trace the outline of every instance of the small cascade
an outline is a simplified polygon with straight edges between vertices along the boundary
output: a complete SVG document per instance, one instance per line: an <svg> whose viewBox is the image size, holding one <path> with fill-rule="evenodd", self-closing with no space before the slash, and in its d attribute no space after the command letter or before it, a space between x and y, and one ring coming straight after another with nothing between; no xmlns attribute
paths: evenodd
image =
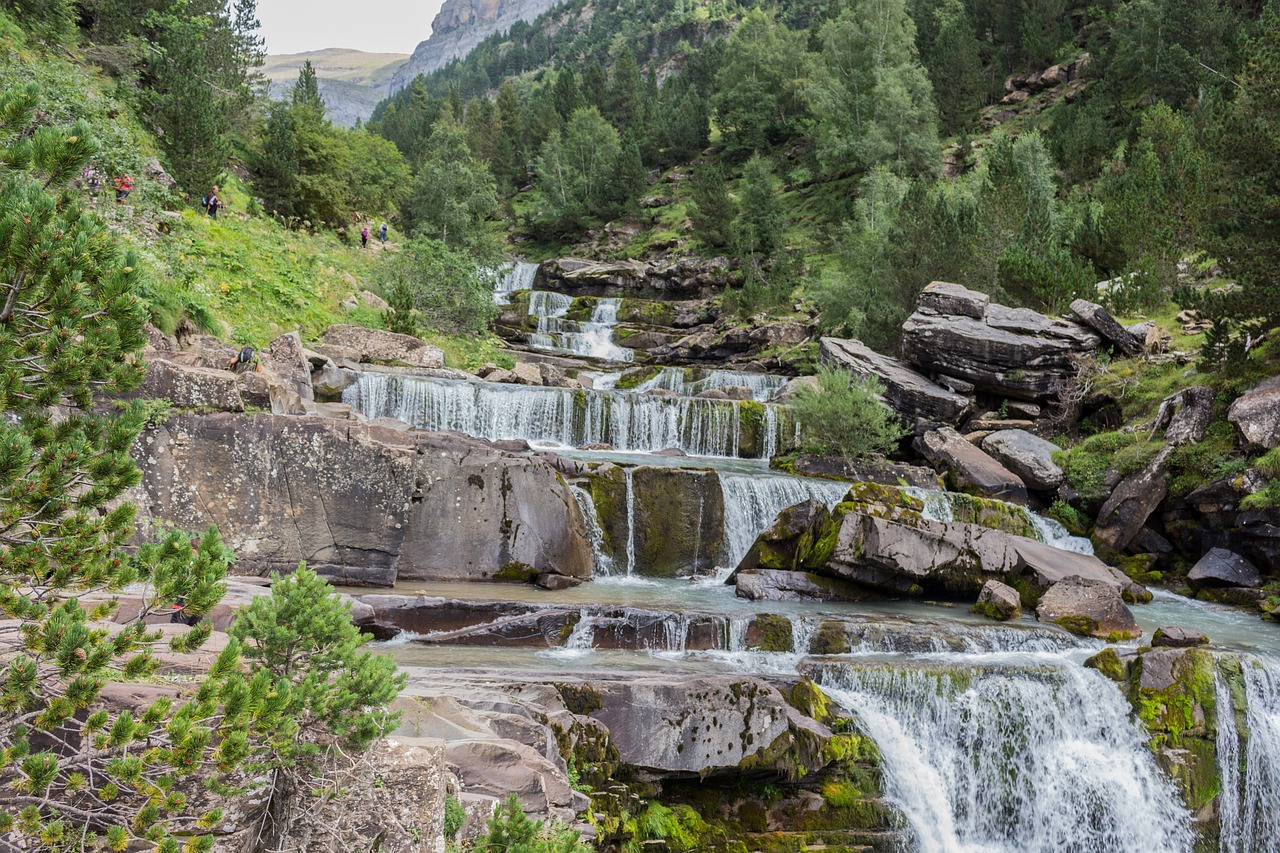
<svg viewBox="0 0 1280 853"><path fill-rule="evenodd" d="M634 571L636 554L635 545L635 507L634 484L634 468L629 466L624 469L626 516L627 524L626 561L626 576L631 577Z"/></svg>
<svg viewBox="0 0 1280 853"><path fill-rule="evenodd" d="M822 670L823 689L857 719L882 753L886 794L908 820L918 853L1094 853L1105 850L1132 853L1184 853L1193 847L1190 820L1171 782L1160 772L1122 693L1103 677L1064 656L1031 669L992 668L832 667Z"/></svg>
<svg viewBox="0 0 1280 853"><path fill-rule="evenodd" d="M947 493L941 491L916 487L903 487L902 492L923 502L921 517L927 520L942 522L954 522L954 510Z"/></svg>
<svg viewBox="0 0 1280 853"><path fill-rule="evenodd" d="M608 444L618 451L653 451L676 447L693 456L756 456L762 449L741 447L745 403L689 398L660 398L633 394L394 375L365 372L357 383L344 392L343 401L368 418L392 417L431 431L452 430L491 440L516 439L573 447L589 444Z"/></svg>
<svg viewBox="0 0 1280 853"><path fill-rule="evenodd" d="M510 303L510 294L515 291L532 289L539 265L535 263L517 261L502 270L496 279L494 298L496 304L505 305Z"/></svg>
<svg viewBox="0 0 1280 853"><path fill-rule="evenodd" d="M563 645L549 651L545 653L553 657L570 659L582 657L592 652L594 648L595 617L591 615L587 609L583 608L579 612L579 618Z"/></svg>
<svg viewBox="0 0 1280 853"><path fill-rule="evenodd" d="M1038 514L1021 505L1007 504L1028 519L1039 540L1052 547L1085 555L1093 555L1093 547L1089 538L1073 536L1059 521ZM903 492L922 501L924 505L921 516L929 521L954 522L955 518L950 493L917 487L903 487Z"/></svg>
<svg viewBox="0 0 1280 853"><path fill-rule="evenodd" d="M708 390L732 387L745 387L751 390L753 399L759 402L768 401L789 381L791 377L768 374L723 370L706 370L671 367L664 367L658 373L635 386L634 391L641 392L657 389L665 389L682 396L692 396ZM617 373L591 374L595 387L602 389L612 389L623 374ZM700 378L690 378L691 374Z"/></svg>
<svg viewBox="0 0 1280 853"><path fill-rule="evenodd" d="M595 576L610 576L613 570L612 559L604 552L604 533L599 521L594 501L590 492L578 485L570 485L570 491L584 520L588 540L592 549Z"/></svg>
<svg viewBox="0 0 1280 853"><path fill-rule="evenodd" d="M564 332L564 318L572 305L573 298L556 292L544 291L534 291L530 294L528 313L537 318L536 331L531 335L529 341L531 346L546 349L559 349L558 343Z"/></svg>
<svg viewBox="0 0 1280 853"><path fill-rule="evenodd" d="M792 632L793 654L800 656L806 656L810 651L812 640L818 629L819 620L806 618L792 618L791 623Z"/></svg>
<svg viewBox="0 0 1280 853"><path fill-rule="evenodd" d="M721 472L719 477L723 496L725 532L725 567L736 567L760 534L771 526L779 513L786 508L810 499L817 499L832 507L848 493L849 483L763 474L745 474Z"/></svg>
<svg viewBox="0 0 1280 853"><path fill-rule="evenodd" d="M1218 719L1217 749L1223 787L1218 806L1221 820L1220 853L1256 853L1280 850L1280 663L1253 658L1243 658L1242 665L1246 706L1244 716L1245 732L1238 731L1230 687L1219 673L1215 680L1215 694Z"/></svg>
<svg viewBox="0 0 1280 853"><path fill-rule="evenodd" d="M529 345L535 348L595 359L619 362L631 362L634 357L634 351L613 342L621 300L616 298L603 298L596 301L589 320L579 321L565 319L574 304L573 297L550 291L534 291L530 293L528 313L537 319L536 331L530 335Z"/></svg>

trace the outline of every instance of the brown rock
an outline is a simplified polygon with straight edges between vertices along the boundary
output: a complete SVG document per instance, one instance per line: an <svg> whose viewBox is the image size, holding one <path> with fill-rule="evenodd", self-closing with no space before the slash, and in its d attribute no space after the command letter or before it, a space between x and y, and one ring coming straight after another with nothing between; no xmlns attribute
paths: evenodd
<svg viewBox="0 0 1280 853"><path fill-rule="evenodd" d="M1112 640L1136 638L1142 634L1136 621L1114 586L1095 580L1072 576L1053 585L1039 600L1036 609L1038 621L1056 624L1075 634Z"/></svg>
<svg viewBox="0 0 1280 853"><path fill-rule="evenodd" d="M1154 633L1151 646L1157 647L1178 648L1188 648L1209 643L1209 638L1201 632L1183 627L1172 626L1157 629Z"/></svg>
<svg viewBox="0 0 1280 853"><path fill-rule="evenodd" d="M1027 502L1027 491L1023 480L980 449L967 441L953 429L946 427L926 433L916 440L917 449L935 465L944 468L957 489L962 491L971 490L983 495L1023 503Z"/></svg>

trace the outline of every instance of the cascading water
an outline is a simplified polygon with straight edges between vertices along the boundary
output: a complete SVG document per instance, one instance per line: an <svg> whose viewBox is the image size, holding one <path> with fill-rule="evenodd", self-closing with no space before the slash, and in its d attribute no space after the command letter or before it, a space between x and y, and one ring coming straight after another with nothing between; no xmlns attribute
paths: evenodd
<svg viewBox="0 0 1280 853"><path fill-rule="evenodd" d="M530 294L528 314L537 318L536 331L530 336L529 343L531 347L595 359L628 362L634 358L633 350L614 344L613 335L617 325L617 314L622 300L614 298L597 300L589 320L579 321L565 319L574 302L572 297L555 292L534 291Z"/></svg>
<svg viewBox="0 0 1280 853"><path fill-rule="evenodd" d="M682 396L693 396L704 391L732 387L745 387L750 389L754 400L761 402L769 400L789 381L790 377L768 374L721 370L702 370L673 367L664 367L658 373L635 386L634 391L641 392L657 389L668 390ZM617 373L590 373L596 388L612 389L623 374Z"/></svg>
<svg viewBox="0 0 1280 853"><path fill-rule="evenodd" d="M1223 788L1218 805L1221 823L1220 853L1259 853L1280 850L1280 662L1244 656L1241 663L1245 702L1244 733L1237 728L1231 689L1220 672L1216 675L1215 696L1218 713L1217 748Z"/></svg>
<svg viewBox="0 0 1280 853"><path fill-rule="evenodd" d="M612 560L604 551L604 534L599 522L594 501L590 492L578 485L570 485L570 491L583 517L589 543L592 549L594 565L594 574L598 576L610 576L613 570Z"/></svg>
<svg viewBox="0 0 1280 853"><path fill-rule="evenodd" d="M633 394L392 375L367 372L343 394L343 401L367 417L392 417L432 431L453 430L492 440L514 439L576 447L588 444L608 444L617 450L652 451L676 447L691 455L729 457L758 454L762 448L742 448L743 403L690 398L662 398Z"/></svg>
<svg viewBox="0 0 1280 853"><path fill-rule="evenodd" d="M626 558L626 574L629 578L634 572L636 555L635 542L635 506L634 483L634 469L628 466L624 471L626 519L627 525Z"/></svg>
<svg viewBox="0 0 1280 853"><path fill-rule="evenodd" d="M1094 554L1091 541L1087 538L1074 536L1060 523L1055 520L1035 513L1023 506L1014 504L1006 504L1028 519L1039 540L1057 549L1088 555ZM943 522L953 522L955 518L950 493L917 487L903 487L905 493L922 501L924 505L921 515L925 519Z"/></svg>
<svg viewBox="0 0 1280 853"><path fill-rule="evenodd" d="M1104 850L1131 853L1187 853L1193 842L1189 817L1169 780L1161 774L1121 692L1104 677L1063 656L1030 668L988 667L932 670L908 665L826 668L820 674L825 691L855 717L877 744L883 760L886 793L910 823L918 853L1091 853Z"/></svg>
<svg viewBox="0 0 1280 853"><path fill-rule="evenodd" d="M509 297L512 292L531 289L533 285L539 265L535 263L517 261L502 270L496 280L494 299L495 303L501 305L509 304Z"/></svg>
<svg viewBox="0 0 1280 853"><path fill-rule="evenodd" d="M746 554L757 537L772 525L777 516L783 509L810 499L818 499L833 508L849 491L849 483L773 475L762 472L758 474L741 474L721 471L719 476L723 497L725 533L725 567L735 567Z"/></svg>

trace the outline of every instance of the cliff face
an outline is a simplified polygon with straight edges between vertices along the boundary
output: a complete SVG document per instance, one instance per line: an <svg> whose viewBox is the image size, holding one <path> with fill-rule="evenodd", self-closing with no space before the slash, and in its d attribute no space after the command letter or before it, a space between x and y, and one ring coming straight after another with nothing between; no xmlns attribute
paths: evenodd
<svg viewBox="0 0 1280 853"><path fill-rule="evenodd" d="M418 45L408 63L398 70L390 86L392 93L404 87L419 74L429 73L442 67L454 59L464 57L485 38L494 33L506 30L519 21L529 21L558 4L561 0L447 0L433 21L431 37Z"/></svg>

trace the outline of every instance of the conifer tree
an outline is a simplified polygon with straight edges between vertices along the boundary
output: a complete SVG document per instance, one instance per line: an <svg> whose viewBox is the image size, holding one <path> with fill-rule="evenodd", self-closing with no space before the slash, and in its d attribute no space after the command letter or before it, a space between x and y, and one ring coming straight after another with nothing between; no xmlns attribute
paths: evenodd
<svg viewBox="0 0 1280 853"><path fill-rule="evenodd" d="M771 163L757 154L749 160L744 168L740 210L737 227L737 235L741 251L746 255L756 256L761 259L769 259L781 244L782 209L779 198L780 186Z"/></svg>
<svg viewBox="0 0 1280 853"><path fill-rule="evenodd" d="M717 249L725 248L733 243L736 209L728 191L725 173L720 167L707 167L695 173L692 182L692 204L689 215L696 236L707 245Z"/></svg>
<svg viewBox="0 0 1280 853"><path fill-rule="evenodd" d="M631 49L623 47L615 63L607 94L607 105L602 111L607 119L620 131L632 126L641 118L642 104L642 87L639 67Z"/></svg>
<svg viewBox="0 0 1280 853"><path fill-rule="evenodd" d="M317 77L312 63L309 59L304 61L291 93L291 99L293 106L299 109L313 113L316 120L324 118L325 108L320 92Z"/></svg>
<svg viewBox="0 0 1280 853"><path fill-rule="evenodd" d="M491 167L495 177L502 187L520 186L527 177L527 165L528 153L524 139L524 129L520 102L513 86L505 81L498 91L496 107L498 130Z"/></svg>
<svg viewBox="0 0 1280 853"><path fill-rule="evenodd" d="M20 630L4 636L0 675L0 847L29 850L127 849L141 844L168 853L179 850L175 834L188 834L185 849L209 850L213 839L203 833L221 822L220 809L196 816L175 783L185 776L232 771L250 750L249 734L278 724L271 682L243 677L236 643L217 657L207 678L184 698L165 696L132 711L108 706L99 698L107 681L148 677L159 667L153 651L162 647L176 654L197 649L211 633L206 623L163 643L146 619L181 602L189 615L200 616L220 600L230 555L212 529L196 544L178 532L128 558L121 550L131 534L135 508L120 499L140 478L129 452L150 414L140 401L106 413L94 408L94 395L125 392L140 382L144 315L135 294L141 275L137 257L121 250L103 222L76 207L77 196L65 189L95 151L88 125L32 127L38 97L34 87L0 94L0 405L8 416L0 420L0 617L20 620ZM101 626L116 607L112 594L133 583L146 584L141 610L112 630Z"/></svg>

